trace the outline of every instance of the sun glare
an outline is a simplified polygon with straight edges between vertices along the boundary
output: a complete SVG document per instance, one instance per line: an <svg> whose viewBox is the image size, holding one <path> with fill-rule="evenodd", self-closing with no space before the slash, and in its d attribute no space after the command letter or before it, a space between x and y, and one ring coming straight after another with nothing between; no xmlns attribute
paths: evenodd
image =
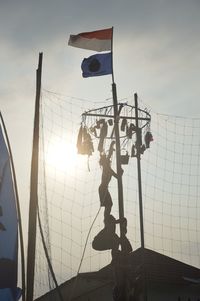
<svg viewBox="0 0 200 301"><path fill-rule="evenodd" d="M78 159L77 148L76 150L76 145L66 141L57 139L54 139L49 145L46 156L46 163L52 167L63 172L71 170L76 167Z"/></svg>

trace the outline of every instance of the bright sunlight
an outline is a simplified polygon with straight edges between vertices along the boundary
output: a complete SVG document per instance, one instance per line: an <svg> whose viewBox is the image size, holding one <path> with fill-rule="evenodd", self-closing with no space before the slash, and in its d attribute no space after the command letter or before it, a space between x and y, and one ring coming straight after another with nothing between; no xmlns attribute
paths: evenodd
<svg viewBox="0 0 200 301"><path fill-rule="evenodd" d="M77 164L79 160L79 156L77 153L76 145L72 144L71 142L65 141L61 139L56 139L52 140L48 147L48 148L46 156L46 163L52 167L59 170L63 172L67 171L68 172L74 168L76 168Z"/></svg>

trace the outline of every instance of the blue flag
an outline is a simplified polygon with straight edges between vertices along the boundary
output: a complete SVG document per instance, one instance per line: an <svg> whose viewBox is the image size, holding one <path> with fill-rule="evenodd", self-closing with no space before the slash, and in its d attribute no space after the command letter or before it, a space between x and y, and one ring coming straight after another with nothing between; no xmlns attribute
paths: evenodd
<svg viewBox="0 0 200 301"><path fill-rule="evenodd" d="M105 75L112 74L112 58L111 53L104 53L102 54L96 54L84 59L81 65L82 72L82 76L85 78L87 77L100 76Z"/></svg>
<svg viewBox="0 0 200 301"><path fill-rule="evenodd" d="M21 290L17 288L17 271L18 249L18 225L15 195L12 176L10 163L10 159L9 155L2 131L0 126L0 300L3 301L9 301L7 300L16 301L20 296L20 292Z"/></svg>

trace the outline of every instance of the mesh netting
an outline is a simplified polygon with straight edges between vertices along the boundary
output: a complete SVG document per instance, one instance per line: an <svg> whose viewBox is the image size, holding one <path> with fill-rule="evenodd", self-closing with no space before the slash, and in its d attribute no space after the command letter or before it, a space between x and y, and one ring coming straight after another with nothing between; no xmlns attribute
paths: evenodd
<svg viewBox="0 0 200 301"><path fill-rule="evenodd" d="M100 206L98 190L101 179L101 169L99 165L99 154L97 150L98 139L92 137L95 151L90 157L77 154L76 146L78 130L82 121L81 114L86 110L112 104L105 101L98 103L61 95L43 90L41 104L40 147L39 194L39 209L45 241L58 284L63 283L77 274L81 260L83 259L80 272L86 272L98 270L112 261L109 251L98 252L92 249L92 241L94 237L103 227L103 209L99 210ZM200 149L200 119L193 119L168 116L151 112L151 130L155 139L141 157L145 247L154 250L200 268L200 205L199 201ZM138 197L137 166L136 158L130 158L129 164L123 166L124 209L128 224L128 231L127 236L131 242L133 249L140 247L140 231ZM54 287L41 241L41 237L38 229L37 234L36 267L34 292L36 298ZM112 214L118 219L117 180L112 178L109 188L113 202ZM132 98L125 100L131 105L135 105ZM115 171L115 154L112 159L112 166ZM139 107L144 106L140 101ZM86 241L89 232L89 239Z"/></svg>

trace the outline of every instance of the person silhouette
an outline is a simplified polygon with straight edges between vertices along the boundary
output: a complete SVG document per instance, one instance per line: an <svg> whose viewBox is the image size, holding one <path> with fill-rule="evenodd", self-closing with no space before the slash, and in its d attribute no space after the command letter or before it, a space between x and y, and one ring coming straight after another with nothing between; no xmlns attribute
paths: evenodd
<svg viewBox="0 0 200 301"><path fill-rule="evenodd" d="M121 225L121 234L119 242L121 246L121 250L119 250L116 252L112 252L112 263L115 285L113 289L113 300L116 301L132 300L130 298L132 291L132 284L130 276L130 272L131 266L129 262L129 258L128 254L132 251L132 247L130 242L126 236L127 230L127 219L123 217Z"/></svg>
<svg viewBox="0 0 200 301"><path fill-rule="evenodd" d="M113 205L112 200L108 187L112 177L113 176L116 178L118 178L117 172L116 174L111 167L111 159L112 153L113 155L115 141L112 141L110 146L108 156L107 154L107 157L105 153L101 153L99 163L102 168L102 172L101 183L98 190L99 192L100 203L102 207L105 207L105 215L109 215L111 211L112 205ZM123 171L121 168L121 173L122 175Z"/></svg>
<svg viewBox="0 0 200 301"><path fill-rule="evenodd" d="M116 233L116 224L118 224L122 222L119 218L118 221L113 215L109 214L104 214L104 228L95 236L93 241L92 244L93 249L94 249L98 251L112 250L112 253L116 253L118 251L120 243L120 239L118 235Z"/></svg>

